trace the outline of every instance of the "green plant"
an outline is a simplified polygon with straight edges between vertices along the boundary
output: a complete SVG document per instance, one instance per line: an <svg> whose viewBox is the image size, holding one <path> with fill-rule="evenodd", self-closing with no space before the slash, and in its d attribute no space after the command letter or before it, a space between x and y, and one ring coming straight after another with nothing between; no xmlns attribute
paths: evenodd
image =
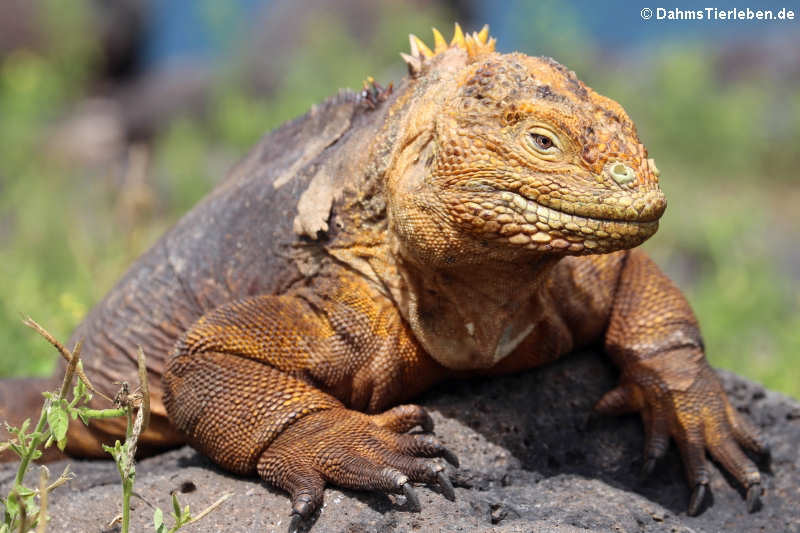
<svg viewBox="0 0 800 533"><path fill-rule="evenodd" d="M72 478L68 466L54 484L46 485L50 475L45 466L41 468L39 488L35 489L24 486L24 478L32 460L38 459L42 454L41 447L47 448L55 443L62 451L66 444L66 436L69 419L80 418L86 424L89 419L122 416L125 410L118 409L96 410L90 409L85 405L92 397L92 391L97 392L91 385L83 372L80 360L80 342L71 352L41 326L28 317L22 323L35 330L53 345L67 361L67 367L59 392L44 392L45 401L33 431L28 432L31 420L27 419L18 427L6 426L13 439L4 444L4 448L10 449L20 457L20 463L11 489L3 501L5 509L3 523L0 527L0 533L6 533L17 529L23 533L36 525L41 532L46 526L46 505L48 493ZM73 388L72 401L66 399L76 373L79 378ZM38 497L39 505L35 504Z"/></svg>
<svg viewBox="0 0 800 533"><path fill-rule="evenodd" d="M197 522L214 510L232 496L232 493L225 494L196 516L192 516L188 505L182 508L179 503L176 493L172 492L172 497L173 511L172 516L175 523L171 528L167 529L166 525L163 521L163 511L159 508L155 508L153 520L156 533L174 533L186 525Z"/></svg>
<svg viewBox="0 0 800 533"><path fill-rule="evenodd" d="M68 364L59 392L43 392L45 400L35 427L29 432L31 420L27 419L18 427L6 426L13 439L0 445L0 451L11 448L21 459L12 487L8 494L2 501L5 507L4 520L0 527L0 533L20 532L25 533L36 527L37 533L45 533L47 525L47 500L50 492L73 478L68 465L56 481L48 485L50 471L43 465L40 469L39 486L35 489L24 486L24 479L31 462L41 457L43 448L56 444L61 451L66 447L69 420L80 418L85 425L92 419L127 416L126 437L123 443L117 440L113 446L102 445L115 461L122 481L122 514L111 522L122 521L122 533L128 533L130 526L130 504L135 478L135 455L139 436L149 423L150 409L145 358L142 348L138 348L138 369L139 387L131 393L128 383L124 382L113 400L94 388L83 371L80 358L81 346L80 342L70 351L38 323L27 317L22 322L36 331L58 350ZM172 533L187 525L198 521L218 507L233 494L227 493L196 516L192 516L188 505L181 508L174 492L172 496L174 525L169 530L163 521L163 512L157 507L154 516L154 525L156 533ZM94 392L115 405L107 409L92 409L87 406ZM72 400L67 399L70 386L72 386Z"/></svg>
<svg viewBox="0 0 800 533"><path fill-rule="evenodd" d="M123 382L121 388L114 401L115 405L121 406L127 419L126 434L124 443L117 440L113 446L103 445L103 449L111 455L115 462L121 477L122 489L122 533L128 533L130 523L130 499L132 494L135 477L135 463L134 459L139 436L149 423L150 410L149 403L149 393L143 349L139 347L137 357L140 387L131 395L127 382ZM133 413L134 408L138 409L134 420Z"/></svg>

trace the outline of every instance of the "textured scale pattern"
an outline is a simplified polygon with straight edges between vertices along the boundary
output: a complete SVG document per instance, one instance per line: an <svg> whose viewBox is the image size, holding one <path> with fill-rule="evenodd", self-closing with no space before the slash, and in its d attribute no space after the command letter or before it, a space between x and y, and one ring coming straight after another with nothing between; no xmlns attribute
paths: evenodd
<svg viewBox="0 0 800 533"><path fill-rule="evenodd" d="M223 467L240 474L256 474L291 494L291 530L321 507L325 484L405 494L410 507L419 507L412 483L432 483L449 499L455 494L441 460L458 465L457 458L432 435L432 421L421 407L405 403L440 380L520 371L551 361L579 347L600 342L621 371L620 385L600 399L595 408L602 413L639 412L646 428L644 471L649 472L673 439L681 452L692 492L689 514L700 511L709 481L707 451L746 489L748 510L759 506L761 474L741 448L763 453L768 449L751 423L732 408L706 359L698 324L684 296L637 246L655 233L666 203L658 184L658 172L622 106L585 86L575 74L551 59L496 53L487 29L465 35L457 24L450 44L435 30L433 50L411 35L411 54L403 54L411 76L396 87L383 88L369 79L361 96L345 92L269 135L227 179L142 258L79 327L74 337L85 337L86 370L109 392L115 380L133 380L136 344L142 344L150 357L153 422L142 438L142 449L176 444L184 438ZM88 427L71 423L69 453L97 456L99 444L125 432L119 422L105 421ZM28 381L0 386L3 414L26 413Z"/></svg>

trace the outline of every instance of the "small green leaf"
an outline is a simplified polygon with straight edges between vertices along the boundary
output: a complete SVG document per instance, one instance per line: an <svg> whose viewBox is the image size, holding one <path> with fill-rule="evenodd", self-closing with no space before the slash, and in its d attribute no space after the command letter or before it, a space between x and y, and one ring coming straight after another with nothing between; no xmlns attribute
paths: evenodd
<svg viewBox="0 0 800 533"><path fill-rule="evenodd" d="M118 460L122 453L122 446L119 440L116 440L114 447L103 444L102 447L104 451L108 453L113 457L115 461L119 461Z"/></svg>
<svg viewBox="0 0 800 533"><path fill-rule="evenodd" d="M47 412L47 422L56 441L59 442L59 447L63 449L61 446L61 441L65 440L69 421L68 413L63 402L50 405Z"/></svg>
<svg viewBox="0 0 800 533"><path fill-rule="evenodd" d="M37 449L33 451L32 456L32 460L34 460L34 461L38 459L42 456L42 451L38 449Z"/></svg>
<svg viewBox="0 0 800 533"><path fill-rule="evenodd" d="M180 520L181 514L181 510L180 505L178 501L177 496L175 492L173 492L172 495L172 499L174 518L175 516L176 520Z"/></svg>
<svg viewBox="0 0 800 533"><path fill-rule="evenodd" d="M35 495L36 491L32 489L23 486L19 486L16 490L18 496L24 499L29 498Z"/></svg>
<svg viewBox="0 0 800 533"><path fill-rule="evenodd" d="M73 388L73 398L82 398L86 390L85 385L81 379L78 379L76 383Z"/></svg>
<svg viewBox="0 0 800 533"><path fill-rule="evenodd" d="M15 494L11 493L4 503L6 509L6 513L12 517L12 518L17 516L19 512L19 501Z"/></svg>
<svg viewBox="0 0 800 533"><path fill-rule="evenodd" d="M160 531L163 525L163 513L160 508L156 508L154 512L153 520L155 531Z"/></svg>

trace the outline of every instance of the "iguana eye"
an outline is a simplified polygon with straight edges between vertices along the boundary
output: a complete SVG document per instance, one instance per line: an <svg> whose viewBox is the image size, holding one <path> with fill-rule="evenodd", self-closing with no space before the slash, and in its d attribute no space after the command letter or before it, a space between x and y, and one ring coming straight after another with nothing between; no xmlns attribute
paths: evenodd
<svg viewBox="0 0 800 533"><path fill-rule="evenodd" d="M534 154L549 160L558 156L562 148L557 136L547 128L538 126L528 130L526 137L527 144Z"/></svg>
<svg viewBox="0 0 800 533"><path fill-rule="evenodd" d="M530 133L531 137L536 148L537 148L543 151L548 151L555 146L553 140L549 137L545 135L538 133Z"/></svg>

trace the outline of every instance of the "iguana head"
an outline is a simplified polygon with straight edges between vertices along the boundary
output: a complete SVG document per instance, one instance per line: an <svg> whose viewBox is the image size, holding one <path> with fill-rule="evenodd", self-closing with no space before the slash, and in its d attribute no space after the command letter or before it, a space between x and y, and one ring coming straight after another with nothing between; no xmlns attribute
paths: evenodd
<svg viewBox="0 0 800 533"><path fill-rule="evenodd" d="M404 116L387 175L387 197L391 226L405 251L428 264L448 264L489 259L515 261L530 255L602 253L637 246L654 233L667 203L658 186L657 171L637 135L635 126L620 105L585 86L573 73L552 59L496 53L487 29L464 37L457 24L455 36L449 46L435 29L435 50L431 50L419 39L411 35L411 55L403 54L412 77L407 97L397 100L398 115Z"/></svg>

